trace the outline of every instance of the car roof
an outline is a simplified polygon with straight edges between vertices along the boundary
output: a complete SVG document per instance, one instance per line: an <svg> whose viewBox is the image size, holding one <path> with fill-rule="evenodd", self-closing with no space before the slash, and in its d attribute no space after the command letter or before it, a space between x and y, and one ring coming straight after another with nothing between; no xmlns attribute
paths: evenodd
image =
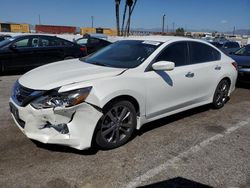
<svg viewBox="0 0 250 188"><path fill-rule="evenodd" d="M101 39L109 37L107 35L99 33L87 33L83 35L83 37L86 36L88 36L96 38L101 38Z"/></svg>
<svg viewBox="0 0 250 188"><path fill-rule="evenodd" d="M119 39L122 40L140 40L160 42L164 43L170 41L192 41L204 43L209 44L206 42L198 39L194 39L186 37L170 36L161 36L154 35L150 36L137 36L123 37Z"/></svg>
<svg viewBox="0 0 250 188"><path fill-rule="evenodd" d="M58 37L56 36L46 35L42 35L38 34L30 35L24 34L26 35L17 35L12 38L16 38L29 37L38 37L42 36L49 37Z"/></svg>

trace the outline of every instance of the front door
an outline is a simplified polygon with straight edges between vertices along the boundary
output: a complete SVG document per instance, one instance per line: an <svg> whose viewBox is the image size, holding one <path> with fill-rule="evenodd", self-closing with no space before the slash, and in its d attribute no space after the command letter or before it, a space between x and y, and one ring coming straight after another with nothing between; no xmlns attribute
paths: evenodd
<svg viewBox="0 0 250 188"><path fill-rule="evenodd" d="M4 68L9 71L13 70L18 71L29 70L35 67L36 67L37 62L36 51L37 51L39 38L38 37L34 37L28 36L17 40L13 43L12 44L13 48L11 48L11 47L7 50L10 51L9 56L10 56L8 62L5 62Z"/></svg>
<svg viewBox="0 0 250 188"><path fill-rule="evenodd" d="M188 59L188 46L187 42L178 42L172 44L163 50L159 56L157 57L155 62L162 61L170 61L175 63L175 67L174 70L168 71L156 71L152 70L145 73L147 91L146 96L146 115L147 119L154 119L154 117L160 116L170 112L190 105L195 102L195 96L194 98L196 88L195 83L196 78L194 73L190 67Z"/></svg>

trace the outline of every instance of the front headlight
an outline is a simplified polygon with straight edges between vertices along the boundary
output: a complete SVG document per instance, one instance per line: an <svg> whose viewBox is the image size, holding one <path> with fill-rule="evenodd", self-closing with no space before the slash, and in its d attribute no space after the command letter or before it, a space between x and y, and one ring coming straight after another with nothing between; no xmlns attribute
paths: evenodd
<svg viewBox="0 0 250 188"><path fill-rule="evenodd" d="M58 91L51 92L51 93L44 96L42 96L34 100L31 104L34 108L39 109L47 108L62 107L68 107L76 105L81 103L85 101L85 100L89 94L92 88L93 87L85 87L87 88L83 88L71 91L60 93L56 92Z"/></svg>

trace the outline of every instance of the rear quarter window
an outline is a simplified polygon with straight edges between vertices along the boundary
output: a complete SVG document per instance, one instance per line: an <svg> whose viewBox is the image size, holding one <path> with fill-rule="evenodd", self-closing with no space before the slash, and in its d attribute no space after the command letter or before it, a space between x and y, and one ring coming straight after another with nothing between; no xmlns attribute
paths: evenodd
<svg viewBox="0 0 250 188"><path fill-rule="evenodd" d="M236 42L228 42L230 43L226 43L224 46L224 47L231 48L236 48L240 47L238 43Z"/></svg>
<svg viewBox="0 0 250 188"><path fill-rule="evenodd" d="M198 42L189 42L190 56L190 63L192 64L208 62L220 60L221 59L221 55L219 51L218 51L212 47L206 44Z"/></svg>

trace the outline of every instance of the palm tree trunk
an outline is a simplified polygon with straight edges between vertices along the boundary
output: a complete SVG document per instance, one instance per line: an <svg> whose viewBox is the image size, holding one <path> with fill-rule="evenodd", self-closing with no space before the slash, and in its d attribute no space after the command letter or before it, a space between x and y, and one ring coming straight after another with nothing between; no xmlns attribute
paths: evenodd
<svg viewBox="0 0 250 188"><path fill-rule="evenodd" d="M125 20L126 16L127 9L127 5L125 2L125 5L123 15L122 23L121 32L121 36L124 36L125 33L123 32L125 32L124 29Z"/></svg>
<svg viewBox="0 0 250 188"><path fill-rule="evenodd" d="M117 31L117 35L120 36L120 29L119 16L119 12L120 0L115 0L115 5L116 19Z"/></svg>
<svg viewBox="0 0 250 188"><path fill-rule="evenodd" d="M131 17L132 14L134 9L137 2L137 0L135 0L132 6L129 6L129 16L127 22L125 31L126 31L125 35L128 36L129 36L130 29Z"/></svg>

